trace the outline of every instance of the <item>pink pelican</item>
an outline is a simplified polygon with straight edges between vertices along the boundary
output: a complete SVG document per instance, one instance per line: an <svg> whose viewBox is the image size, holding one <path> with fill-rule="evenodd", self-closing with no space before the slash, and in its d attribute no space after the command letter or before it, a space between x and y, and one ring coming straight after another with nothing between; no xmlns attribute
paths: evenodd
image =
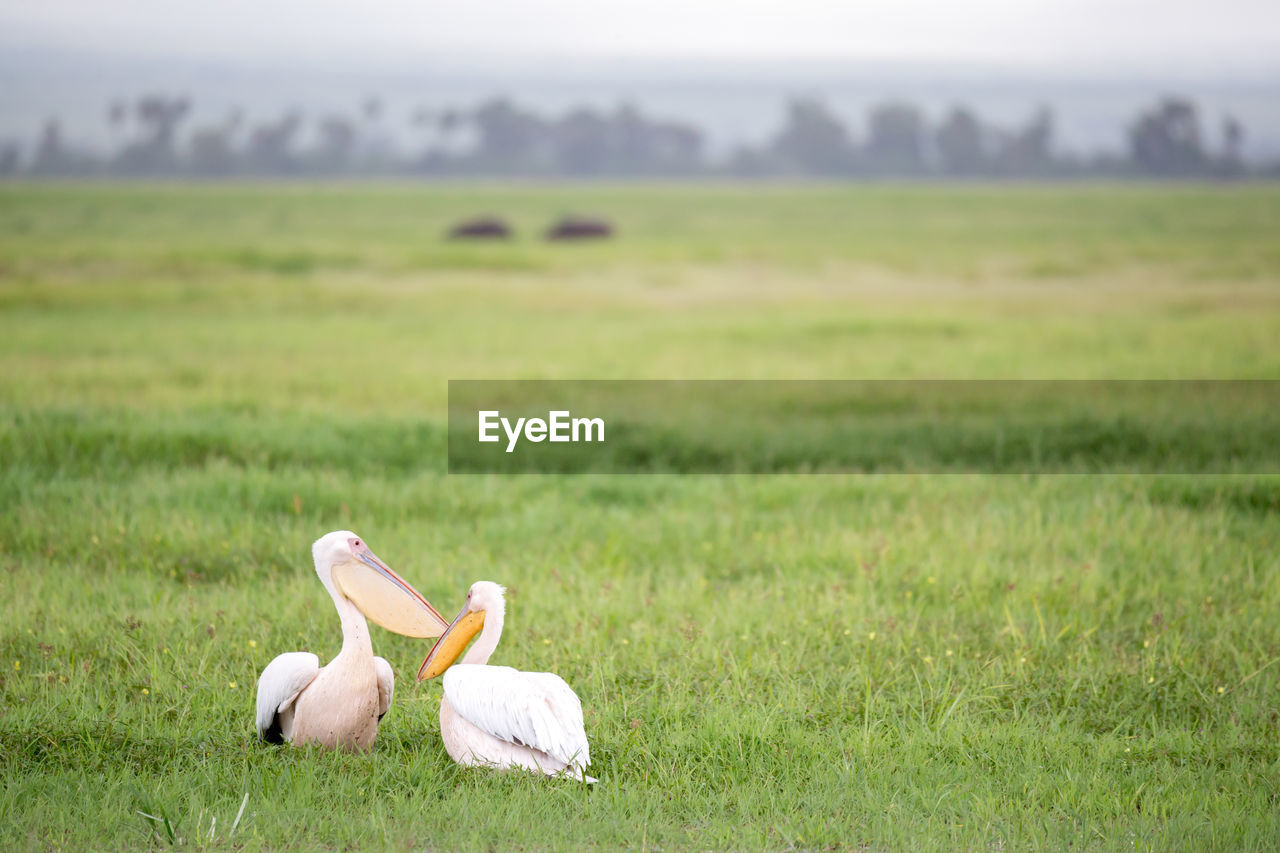
<svg viewBox="0 0 1280 853"><path fill-rule="evenodd" d="M258 681L256 725L260 737L267 742L317 743L329 748L365 750L373 746L379 722L390 707L394 686L393 669L385 659L374 656L366 617L386 629L409 637L439 637L448 625L424 597L380 560L354 532L337 530L317 539L312 548L316 573L330 595L339 614L344 636L341 652L322 668L316 655L305 651L280 654L264 669Z"/></svg>
<svg viewBox="0 0 1280 853"><path fill-rule="evenodd" d="M560 676L543 672L523 672L510 667L486 665L499 642L505 615L504 588L494 582L482 581L473 584L461 611L433 647L418 673L419 681L443 675L444 692L440 713L441 736L448 753L458 764L505 768L519 767L553 776L562 774L588 782L597 781L584 773L590 761L580 700ZM481 635L459 664L452 664L478 631Z"/></svg>

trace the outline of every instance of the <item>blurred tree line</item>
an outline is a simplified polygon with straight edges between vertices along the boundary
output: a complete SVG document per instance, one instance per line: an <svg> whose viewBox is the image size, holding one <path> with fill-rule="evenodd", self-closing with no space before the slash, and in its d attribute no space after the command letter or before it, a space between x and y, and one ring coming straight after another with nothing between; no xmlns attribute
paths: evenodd
<svg viewBox="0 0 1280 853"><path fill-rule="evenodd" d="M1241 156L1245 130L1239 121L1226 117L1215 137L1204 132L1197 106L1187 98L1166 97L1136 115L1125 129L1124 153L1080 155L1060 150L1054 139L1055 116L1047 106L1036 110L1021 126L1001 127L986 121L970 108L958 105L933 124L920 108L905 102L886 102L869 109L859 133L818 98L798 97L787 102L781 128L762 144L741 146L718 160L706 156L703 131L687 123L655 119L626 103L610 111L579 107L559 116L543 116L500 97L467 108L415 109L407 117L407 131L391 134L382 101L372 96L347 113L329 112L308 118L296 110L251 122L241 110L233 110L219 120L192 124L192 101L187 97L152 94L110 104L105 115L113 145L108 153L93 153L66 140L60 120L48 119L32 147L0 140L0 177L333 177L342 176L681 177L702 176L847 178L1026 178L1129 177L1224 179L1280 176L1280 164L1247 164Z"/></svg>

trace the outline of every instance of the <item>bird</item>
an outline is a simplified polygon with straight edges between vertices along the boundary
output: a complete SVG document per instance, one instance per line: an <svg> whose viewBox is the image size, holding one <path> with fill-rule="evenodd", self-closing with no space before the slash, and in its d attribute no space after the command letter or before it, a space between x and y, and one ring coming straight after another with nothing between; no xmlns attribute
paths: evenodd
<svg viewBox="0 0 1280 853"><path fill-rule="evenodd" d="M433 646L418 673L419 682L443 675L443 694L440 711L441 736L449 756L460 765L527 769L551 776L564 775L590 784L598 781L584 773L590 761L580 699L559 675L543 672L523 672L507 666L491 666L487 663L499 643L505 616L505 588L489 580L473 583L461 611ZM477 632L480 636L459 664L454 662Z"/></svg>
<svg viewBox="0 0 1280 853"><path fill-rule="evenodd" d="M327 748L360 751L371 749L380 722L390 707L394 690L394 671L385 659L374 656L366 617L387 630L417 638L438 638L448 625L438 611L419 593L378 558L357 534L343 529L321 536L312 546L315 570L338 610L344 638L340 653L322 668L316 655L306 651L280 654L267 665L257 682L256 725L259 738L269 743L318 744Z"/></svg>

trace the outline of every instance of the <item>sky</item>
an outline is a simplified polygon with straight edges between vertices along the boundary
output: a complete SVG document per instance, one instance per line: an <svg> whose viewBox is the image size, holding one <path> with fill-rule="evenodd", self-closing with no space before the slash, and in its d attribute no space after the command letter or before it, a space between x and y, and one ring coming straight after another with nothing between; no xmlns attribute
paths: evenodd
<svg viewBox="0 0 1280 853"><path fill-rule="evenodd" d="M1100 69L1155 75L1168 68L1213 75L1273 73L1280 65L1280 1L1267 0L860 0L506 0L125 0L0 0L0 42L5 45L229 62L294 61L308 62L345 61L364 65L544 59L611 59L727 61L781 60L953 63L1087 73Z"/></svg>

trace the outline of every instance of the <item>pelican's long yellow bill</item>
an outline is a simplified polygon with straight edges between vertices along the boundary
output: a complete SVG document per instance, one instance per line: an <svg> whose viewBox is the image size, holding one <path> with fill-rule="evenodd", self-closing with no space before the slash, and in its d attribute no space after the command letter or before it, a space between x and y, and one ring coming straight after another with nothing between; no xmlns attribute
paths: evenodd
<svg viewBox="0 0 1280 853"><path fill-rule="evenodd" d="M385 629L407 636L421 638L439 637L447 628L447 623L435 608L415 589L393 571L366 547L355 554L357 560L334 567L333 578L340 591L368 618Z"/></svg>
<svg viewBox="0 0 1280 853"><path fill-rule="evenodd" d="M435 644L421 666L418 675L420 681L440 676L456 661L468 644L484 626L484 611L469 611L466 606Z"/></svg>

